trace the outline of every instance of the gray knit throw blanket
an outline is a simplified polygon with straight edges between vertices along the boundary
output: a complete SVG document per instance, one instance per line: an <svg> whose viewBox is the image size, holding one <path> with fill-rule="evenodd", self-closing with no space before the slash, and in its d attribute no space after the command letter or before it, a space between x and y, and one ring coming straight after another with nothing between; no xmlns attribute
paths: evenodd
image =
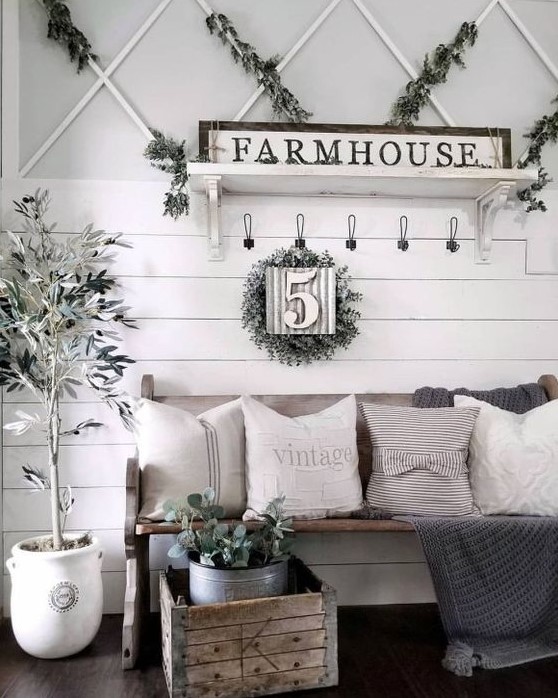
<svg viewBox="0 0 558 698"><path fill-rule="evenodd" d="M467 395L482 400L502 409L521 414L547 402L548 398L543 388L535 383L530 383L511 388L498 388L490 390L472 391L465 388L460 388L453 390L442 388L423 387L416 390L413 396L413 406L423 408L454 407L453 395Z"/></svg>
<svg viewBox="0 0 558 698"><path fill-rule="evenodd" d="M433 579L442 620L449 644L442 665L459 676L471 676L473 667L493 669L515 665L537 659L558 655L558 517L517 517L501 516L464 518L463 517L404 517L413 524L420 538Z"/></svg>

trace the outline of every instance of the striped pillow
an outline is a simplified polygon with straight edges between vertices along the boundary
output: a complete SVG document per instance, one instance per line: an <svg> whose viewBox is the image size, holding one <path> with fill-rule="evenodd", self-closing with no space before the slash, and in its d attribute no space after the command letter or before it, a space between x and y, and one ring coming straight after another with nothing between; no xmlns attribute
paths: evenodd
<svg viewBox="0 0 558 698"><path fill-rule="evenodd" d="M142 505L139 517L154 520L162 520L165 513L163 507L165 501L186 497L189 493L200 492L208 486L215 488L217 503L223 506L227 515L236 516L244 511L246 500L244 477L245 446L244 422L240 399L228 402L206 411L197 417L185 410L142 398L138 402L135 414L136 423L135 433L138 449L139 465L142 470Z"/></svg>
<svg viewBox="0 0 558 698"><path fill-rule="evenodd" d="M475 511L468 477L467 462L469 440L479 411L479 407L426 409L361 403L360 408L366 423L372 446L372 473L367 487L366 498L369 505L396 514L409 514L454 516L471 514Z"/></svg>

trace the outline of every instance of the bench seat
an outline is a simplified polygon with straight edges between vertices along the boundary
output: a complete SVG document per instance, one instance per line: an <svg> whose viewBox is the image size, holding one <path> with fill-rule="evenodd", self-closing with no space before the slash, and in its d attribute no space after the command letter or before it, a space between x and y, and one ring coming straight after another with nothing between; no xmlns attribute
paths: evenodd
<svg viewBox="0 0 558 698"><path fill-rule="evenodd" d="M407 522L390 519L366 519L344 518L330 518L326 519L304 520L294 520L293 525L294 531L298 533L345 532L357 532L380 531L385 532L412 531L413 527ZM176 524L153 522L151 523L137 523L135 529L137 536L149 535L178 534L181 530L181 526ZM234 524L243 523L248 530L254 530L261 524L253 521L241 521L237 519L224 519L223 523ZM199 528L199 522L194 522L194 528Z"/></svg>

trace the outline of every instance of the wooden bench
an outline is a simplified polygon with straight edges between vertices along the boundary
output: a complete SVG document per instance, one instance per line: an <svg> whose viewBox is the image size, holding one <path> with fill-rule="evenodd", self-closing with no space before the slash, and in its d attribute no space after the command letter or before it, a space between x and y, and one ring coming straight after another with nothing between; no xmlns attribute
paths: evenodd
<svg viewBox="0 0 558 698"><path fill-rule="evenodd" d="M137 519L141 506L141 473L136 456L127 460L126 489L125 551L126 555L126 584L123 631L122 664L124 669L134 668L140 649L142 628L149 612L150 596L149 539L150 535L175 534L181 530L178 524L144 522ZM413 530L409 524L392 520L345 518L294 521L294 529L301 533L342 532L408 532ZM298 416L318 412L342 399L346 395L268 395L256 396L267 406L287 416ZM234 399L239 396L222 395L208 396L155 396L153 375L145 375L142 380L141 396L155 401L186 410L195 415ZM360 473L364 488L368 479L371 461L371 446L364 421L359 413L357 420L357 439ZM394 405L411 406L412 394L370 394L356 395L358 402L371 402ZM549 399L558 399L558 381L554 375L543 375L537 382L544 387ZM247 523L248 527L255 527L258 523Z"/></svg>

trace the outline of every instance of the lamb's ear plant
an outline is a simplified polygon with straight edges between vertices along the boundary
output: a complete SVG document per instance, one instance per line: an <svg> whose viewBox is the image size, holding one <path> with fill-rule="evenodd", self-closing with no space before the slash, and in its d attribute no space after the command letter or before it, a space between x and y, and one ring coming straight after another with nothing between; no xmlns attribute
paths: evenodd
<svg viewBox="0 0 558 698"><path fill-rule="evenodd" d="M63 538L63 524L72 507L73 499L70 487L61 487L59 481L59 448L61 438L79 434L103 425L92 419L69 424L62 424L60 404L63 398L77 399L76 387L87 386L103 401L118 412L125 426L132 427L132 413L130 401L117 385L125 369L134 360L118 352L119 335L115 328L118 324L133 327L127 315L129 308L112 294L117 279L107 273L115 247L130 247L119 234L110 235L89 225L79 234L56 236L54 226L46 223L45 217L49 204L48 191L39 191L15 203L15 209L22 219L24 234L2 233L2 266L0 276L0 384L9 392L26 389L40 405L40 411L32 413L20 410L16 413L18 420L3 427L13 434L20 435L33 428L43 431L48 453L48 474L35 464L28 464L23 468L25 480L38 490L50 490L52 529L52 550L76 546Z"/></svg>
<svg viewBox="0 0 558 698"><path fill-rule="evenodd" d="M272 499L260 515L262 522L261 527L249 533L243 524L229 524L218 521L224 516L223 508L214 504L215 490L209 486L201 493L190 494L185 500L169 501L164 503L165 520L181 524L183 530L177 535L177 541L168 552L169 557L180 557L190 552L199 553L200 563L205 565L224 568L237 568L263 565L286 556L293 544L292 519L284 514L284 496ZM195 529L193 525L196 520L202 521L201 527Z"/></svg>

